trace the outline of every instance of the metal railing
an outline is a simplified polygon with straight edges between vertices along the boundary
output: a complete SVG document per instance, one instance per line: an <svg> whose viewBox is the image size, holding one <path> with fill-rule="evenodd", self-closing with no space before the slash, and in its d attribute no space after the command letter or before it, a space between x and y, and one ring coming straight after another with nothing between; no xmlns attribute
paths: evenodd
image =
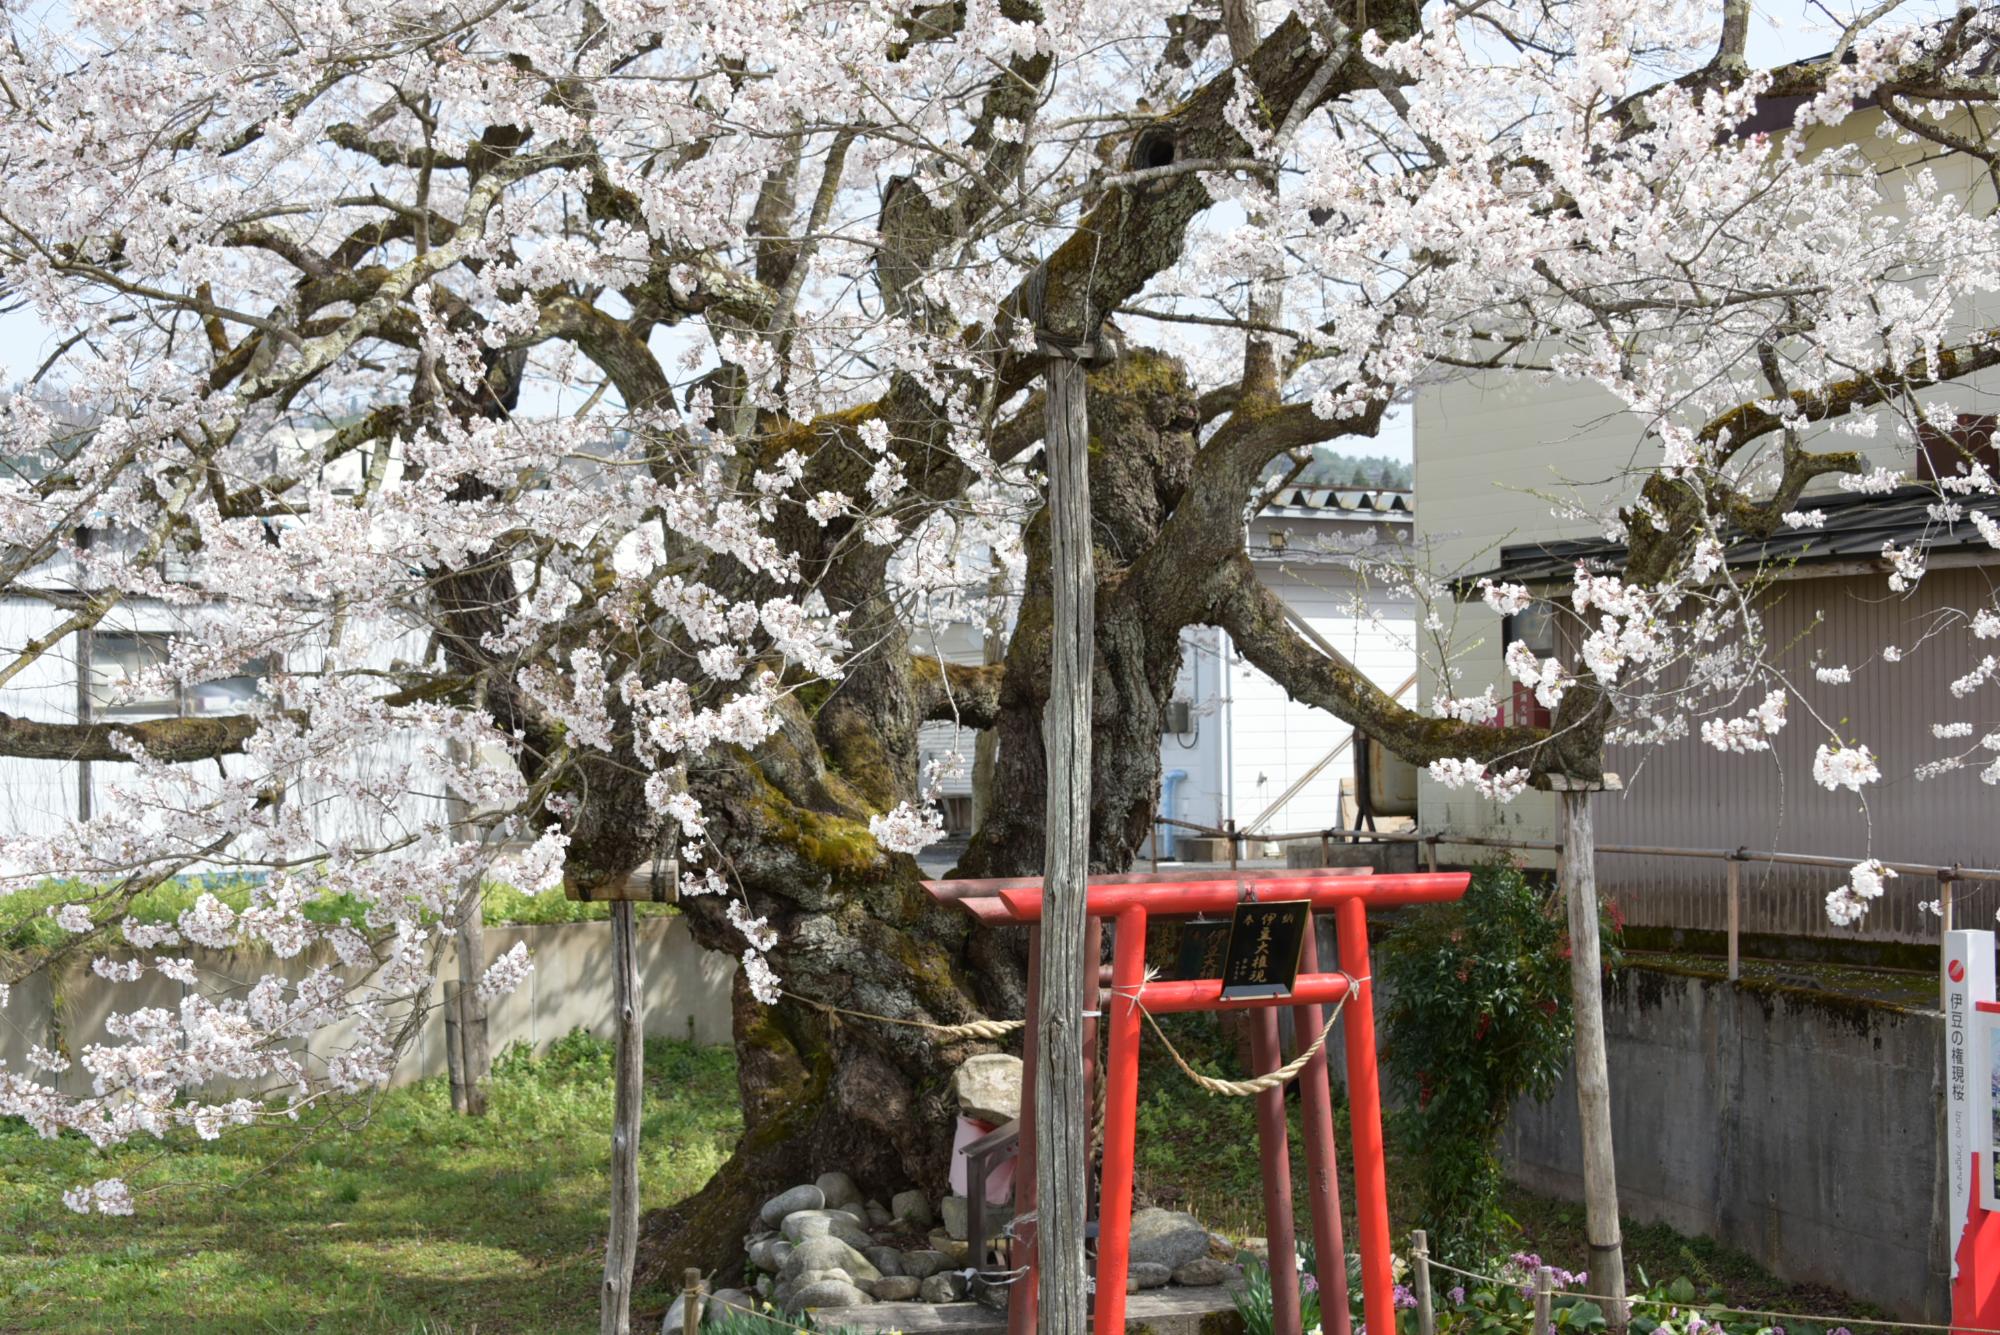
<svg viewBox="0 0 2000 1335"><path fill-rule="evenodd" d="M1205 837L1226 840L1229 844L1229 865L1233 870L1240 861L1242 843L1320 842L1323 860L1330 860L1333 843L1403 843L1423 846L1429 871L1438 870L1438 846L1553 852L1560 860L1565 848L1560 841L1455 834L1444 831L1386 831L1333 827L1317 830L1267 833L1239 830L1232 819L1219 828L1163 817L1157 823L1194 831ZM1696 848L1600 843L1594 848L1597 854L1721 860L1726 864L1728 978L1740 979L1741 869L1745 864L1802 866L1848 871L1861 859L1747 848ZM1897 873L1936 881L1940 889L1938 904L1940 934L1951 930L1953 885L1963 882L2000 882L2000 869L1878 860L1883 868Z"/></svg>

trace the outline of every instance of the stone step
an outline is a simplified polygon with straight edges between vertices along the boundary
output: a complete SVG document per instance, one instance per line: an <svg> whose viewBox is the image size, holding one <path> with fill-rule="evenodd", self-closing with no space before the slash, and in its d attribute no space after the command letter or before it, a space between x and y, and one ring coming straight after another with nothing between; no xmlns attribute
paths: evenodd
<svg viewBox="0 0 2000 1335"><path fill-rule="evenodd" d="M875 1303L866 1307L815 1312L816 1325L824 1330L867 1332L901 1331L908 1335L930 1331L953 1332L957 1335L1006 1335L1006 1316L974 1302L929 1304L917 1303ZM1229 1289L1218 1287L1194 1289L1171 1288L1132 1293L1127 1300L1127 1331L1156 1335L1242 1335L1246 1328L1234 1306Z"/></svg>

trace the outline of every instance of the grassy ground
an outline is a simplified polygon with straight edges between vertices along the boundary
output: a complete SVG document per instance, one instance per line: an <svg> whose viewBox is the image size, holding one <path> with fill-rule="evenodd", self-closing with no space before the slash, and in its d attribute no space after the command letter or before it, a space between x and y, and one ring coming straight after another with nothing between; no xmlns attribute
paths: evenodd
<svg viewBox="0 0 2000 1335"><path fill-rule="evenodd" d="M255 883L239 877L188 876L175 878L114 909L104 887L76 882L52 881L0 897L0 951L50 950L75 940L49 914L68 903L86 903L99 923L112 924L127 916L142 924L170 923L206 892L238 911L249 905ZM482 892L483 917L488 924L534 925L609 920L609 904L572 901L557 889L533 895L503 882L488 881ZM363 906L347 896L324 894L303 904L302 915L315 922L334 923L359 918ZM669 915L679 911L671 905L639 903L634 906L638 917ZM123 944L114 928L107 946Z"/></svg>
<svg viewBox="0 0 2000 1335"><path fill-rule="evenodd" d="M495 1070L491 1115L481 1122L452 1116L443 1082L432 1081L347 1106L317 1136L275 1125L204 1143L187 1136L99 1153L77 1136L43 1142L17 1122L0 1121L0 1331L347 1332L394 1335L501 1335L594 1330L605 1206L612 1073L606 1045L575 1035L538 1061L513 1052ZM1176 1072L1149 1036L1142 1077L1138 1169L1141 1193L1152 1202L1193 1210L1213 1226L1238 1234L1264 1234L1252 1100L1211 1097ZM668 1204L698 1189L726 1154L739 1124L728 1051L650 1040L641 1184L648 1206ZM1860 1311L1851 1298L1776 1281L1741 1254L1658 1227L1626 1224L1627 1258L1658 1282L1680 1275L1723 1288L1734 1302L1805 1311ZM1573 1269L1585 1255L1581 1210L1515 1189L1505 1203L1520 1228L1519 1246ZM136 1219L71 1216L58 1202L62 1188L118 1174L143 1194ZM1179 1017L1168 1023L1175 1045L1200 1067L1236 1075L1229 1045L1211 1017ZM638 1309L658 1313L671 1295L640 1293ZM1293 1108L1294 1182L1306 1180ZM1410 1223L1410 1202L1391 1196L1392 1219ZM1310 1237L1308 1217L1299 1210L1300 1237Z"/></svg>
<svg viewBox="0 0 2000 1335"><path fill-rule="evenodd" d="M17 1121L0 1120L0 1331L347 1332L451 1332L455 1335L594 1330L606 1200L612 1091L609 1048L574 1035L538 1061L513 1052L496 1068L488 1119L455 1118L443 1081L430 1081L340 1109L342 1124L308 1139L286 1125L234 1133L208 1144L186 1136L99 1153L78 1136L42 1141ZM674 1201L697 1189L727 1154L739 1121L729 1052L649 1040L641 1188L649 1205ZM61 1188L114 1174L146 1193L133 1220L75 1217L58 1203ZM664 1308L667 1296L641 1294L641 1307Z"/></svg>

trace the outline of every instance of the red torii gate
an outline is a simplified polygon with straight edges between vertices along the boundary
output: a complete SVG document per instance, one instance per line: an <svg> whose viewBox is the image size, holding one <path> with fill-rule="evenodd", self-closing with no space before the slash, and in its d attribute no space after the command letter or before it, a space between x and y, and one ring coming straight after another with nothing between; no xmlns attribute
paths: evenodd
<svg viewBox="0 0 2000 1335"><path fill-rule="evenodd" d="M1369 908L1455 901L1469 886L1469 873L1373 875L1368 867L1286 871L1137 873L1090 877L1087 884L1086 992L1099 996L1097 1011L1110 1021L1094 1328L1096 1335L1122 1335L1125 1325L1134 1163L1141 1007L1154 1014L1245 1009L1256 1014L1252 1056L1261 1073L1282 1066L1276 1008L1292 1006L1301 1044L1325 1026L1322 1005L1346 1002L1344 1031L1366 1323L1372 1332L1394 1332L1393 1277L1366 915ZM1339 971L1320 972L1314 929L1305 931L1299 973L1289 995L1224 998L1222 980L1145 981L1145 941L1147 920L1232 911L1238 903L1301 900L1335 916ZM986 924L1028 927L1030 969L1016 1191L1017 1217L1032 1217L1035 1203L1034 1099L1042 894L1040 877L924 882L933 897L960 905ZM1299 1074L1323 1327L1330 1335L1349 1335L1348 1295L1327 1058L1322 1050ZM1298 1276L1288 1259L1295 1253L1289 1152L1283 1089L1257 1094L1275 1330L1296 1335L1301 1325ZM1028 1335L1036 1329L1037 1260L1033 1225L1017 1226L1015 1264L1027 1268L1009 1303L1009 1335ZM1106 918L1114 923L1114 956L1108 980L1101 971L1101 931ZM1086 1088L1094 1077L1095 1022L1085 1017ZM983 1264L984 1239L973 1238L973 1264Z"/></svg>

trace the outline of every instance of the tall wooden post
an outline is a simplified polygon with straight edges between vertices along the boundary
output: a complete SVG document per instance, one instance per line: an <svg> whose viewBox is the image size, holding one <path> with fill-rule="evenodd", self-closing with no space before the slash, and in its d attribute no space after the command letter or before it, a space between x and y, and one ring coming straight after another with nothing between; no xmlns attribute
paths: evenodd
<svg viewBox="0 0 2000 1335"><path fill-rule="evenodd" d="M1084 368L1069 349L1050 347L1045 370L1045 426L1052 560L1051 682L1042 728L1046 758L1045 885L1036 1082L1036 1242L1041 1330L1051 1335L1083 1335L1089 1322L1085 1240L1090 1171L1085 1132L1090 1113L1081 1044L1085 965L1084 948L1089 851L1094 584Z"/></svg>
<svg viewBox="0 0 2000 1335"><path fill-rule="evenodd" d="M631 1335L630 1302L639 1225L638 1155L642 1115L643 1044L632 902L621 900L612 904L613 973L616 1014L614 1109L611 1174L612 1195L600 1313L600 1335Z"/></svg>
<svg viewBox="0 0 2000 1335"><path fill-rule="evenodd" d="M1555 776L1551 786L1559 786L1562 808L1562 885L1565 893L1570 941L1577 1092L1582 1148L1590 1274L1611 1301L1605 1316L1613 1330L1624 1330L1628 1320L1616 1178L1603 1005L1599 907L1595 878L1595 835L1589 797L1592 785Z"/></svg>
<svg viewBox="0 0 2000 1335"><path fill-rule="evenodd" d="M1727 946L1727 975L1729 981L1734 982L1740 980L1740 861L1732 856L1727 862L1727 905L1728 923Z"/></svg>
<svg viewBox="0 0 2000 1335"><path fill-rule="evenodd" d="M455 1030L456 1040L448 1044L448 1053L454 1065L453 1106L457 1113L483 1117L487 1104L487 1083L491 1074L487 1004L478 991L487 963L483 934L483 874L474 870L462 884L455 940L458 969L457 987L446 987L448 1031ZM447 816L458 838L486 838L486 827L477 821L471 806L457 792L448 790L446 797ZM463 764L471 763L470 748L455 739L450 745L451 758Z"/></svg>

